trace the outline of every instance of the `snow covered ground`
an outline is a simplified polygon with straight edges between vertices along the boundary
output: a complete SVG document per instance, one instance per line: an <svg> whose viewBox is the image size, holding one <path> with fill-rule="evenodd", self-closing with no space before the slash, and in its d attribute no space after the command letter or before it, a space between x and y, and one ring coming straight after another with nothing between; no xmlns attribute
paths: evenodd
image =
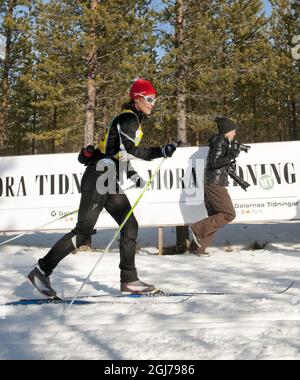
<svg viewBox="0 0 300 380"><path fill-rule="evenodd" d="M73 306L67 315L62 315L63 305L21 306L0 306L0 359L163 359L167 360L222 359L300 359L300 222L286 222L275 224L237 224L229 225L219 233L209 257L199 258L189 254L158 256L156 247L157 229L141 229L139 244L142 248L137 255L137 265L141 279L155 284L165 291L215 291L232 290L246 292L268 292L284 288L290 281L295 280L294 288L284 295L260 295L204 296L192 298L184 303L172 304L161 304L149 301L130 304L116 303L85 306ZM42 233L25 237L0 248L0 300L7 301L28 297L40 297L26 280L25 276L38 258L42 256L61 235L56 233ZM53 276L53 285L63 296L72 296L97 260L99 253L83 252L76 255L70 255L59 267ZM118 252L117 246L112 253L105 255L98 268L82 293L89 294L114 292L119 287ZM98 234L94 240L94 246L103 247L112 236L112 230ZM165 229L165 245L175 244L175 229ZM256 240L268 243L263 250L252 251L247 248ZM0 236L0 242L6 240L8 236Z"/></svg>

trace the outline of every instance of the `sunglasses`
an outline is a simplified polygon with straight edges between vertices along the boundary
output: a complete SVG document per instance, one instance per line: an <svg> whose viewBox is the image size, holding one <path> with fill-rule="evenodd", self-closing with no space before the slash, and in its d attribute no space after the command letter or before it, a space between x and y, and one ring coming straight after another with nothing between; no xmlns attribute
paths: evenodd
<svg viewBox="0 0 300 380"><path fill-rule="evenodd" d="M157 100L157 98L154 98L149 96L145 96L141 94L136 94L138 95L144 99L146 101L151 104L155 105L155 104Z"/></svg>

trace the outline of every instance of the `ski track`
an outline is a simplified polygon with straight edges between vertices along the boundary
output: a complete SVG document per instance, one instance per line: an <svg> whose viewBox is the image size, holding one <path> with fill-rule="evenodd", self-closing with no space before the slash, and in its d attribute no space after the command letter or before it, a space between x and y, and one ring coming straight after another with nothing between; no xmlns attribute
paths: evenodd
<svg viewBox="0 0 300 380"><path fill-rule="evenodd" d="M253 252L244 250L242 245L232 246L233 251L226 254L218 244L213 247L209 258L197 258L192 255L154 256L155 248L147 248L137 255L140 278L154 283L167 292L200 291L237 291L254 293L263 291L270 292L282 289L292 281L296 281L293 288L283 295L272 295L260 294L211 296L207 295L194 297L183 303L156 303L151 301L131 303L102 303L90 305L75 305L64 315L64 305L12 306L0 307L0 359L121 359L125 360L138 359L192 360L205 359L300 359L300 262L299 243L294 236L299 236L300 224L295 222L270 227L262 225L247 226L247 236L272 242L265 250ZM36 259L47 252L47 247L40 248L28 240L28 244L4 246L0 251L0 303L19 299L40 297L25 278ZM54 274L52 283L60 295L71 296L75 293L100 254L84 253L68 257ZM91 280L83 290L81 294L111 293L119 288L118 251L114 251L104 257ZM221 238L234 241L237 226L225 229ZM272 241L272 235L285 237L283 242ZM40 237L41 242L46 241L49 245L49 239Z"/></svg>

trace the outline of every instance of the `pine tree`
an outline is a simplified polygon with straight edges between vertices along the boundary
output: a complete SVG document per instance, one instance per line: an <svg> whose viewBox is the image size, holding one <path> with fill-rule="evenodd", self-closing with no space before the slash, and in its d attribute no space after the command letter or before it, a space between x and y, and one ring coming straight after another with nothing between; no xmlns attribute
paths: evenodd
<svg viewBox="0 0 300 380"><path fill-rule="evenodd" d="M90 23L90 28L88 32L87 32L89 40L88 44L90 52L88 57L87 68L87 103L85 119L85 125L84 144L85 146L94 143L95 112L96 98L96 90L95 81L97 62L96 30L96 21L94 16L97 14L98 3L97 0L90 0L90 14L91 18Z"/></svg>
<svg viewBox="0 0 300 380"><path fill-rule="evenodd" d="M205 141L212 125L211 120L218 114L223 114L239 121L244 127L240 131L243 136L253 141L256 133L258 114L255 110L255 104L259 103L258 95L260 94L261 79L266 75L266 59L268 52L268 43L265 32L267 20L262 12L263 5L261 0L241 1L216 0L208 5L204 3L201 9L196 1L191 1L187 29L189 33L187 52L190 60L188 75L189 103L191 128L202 133L202 140Z"/></svg>
<svg viewBox="0 0 300 380"><path fill-rule="evenodd" d="M7 131L8 114L10 90L9 83L9 78L11 66L11 60L12 40L14 29L14 17L13 12L16 5L16 1L14 0L2 1L0 10L3 20L3 24L1 29L1 33L4 37L5 41L5 45L4 52L2 73L1 80L1 97L0 120L0 150L4 149L4 141L6 137Z"/></svg>
<svg viewBox="0 0 300 380"><path fill-rule="evenodd" d="M21 90L19 94L16 88L23 69L26 64L26 56L30 42L24 36L29 27L28 10L31 5L31 1L23 0L16 0L13 2L3 2L2 7L2 11L4 11L2 28L1 32L5 37L5 55L3 64L2 87L2 100L0 118L3 127L2 132L5 128L5 141L3 153L15 153L16 150L20 151L20 139L21 129L25 126L20 124L19 117L21 113L17 107L18 99L22 98L24 94Z"/></svg>
<svg viewBox="0 0 300 380"><path fill-rule="evenodd" d="M78 21L79 15L76 14L76 4L53 1L46 3L37 0L33 11L34 23L31 30L33 43L34 59L32 70L23 75L23 80L26 85L33 92L32 106L35 110L36 118L36 132L26 135L30 139L34 139L39 142L40 152L52 152L64 150L72 138L77 137L77 130L82 121L82 117L79 113L78 106L82 101L82 82L81 78L82 58L77 56L78 46Z"/></svg>
<svg viewBox="0 0 300 380"><path fill-rule="evenodd" d="M153 77L155 70L155 60L154 49L156 41L153 35L153 23L150 12L142 0L136 1L134 5L114 0L109 0L98 3L96 8L90 8L91 3L87 1L68 2L61 0L47 3L37 2L35 37L35 49L38 53L32 78L29 74L26 78L28 84L37 95L37 101L33 103L38 109L43 127L35 137L41 140L56 137L56 141L64 150L63 139L65 134L73 130L73 140L76 135L78 140L71 143L67 150L77 150L83 143L83 125L89 125L89 136L85 143L97 142L98 133L106 127L113 114L119 111L120 104L127 98L127 91L133 78L137 76L143 76ZM93 139L93 124L96 129L101 129ZM67 107L72 111L67 113ZM59 127L54 126L58 123Z"/></svg>
<svg viewBox="0 0 300 380"><path fill-rule="evenodd" d="M97 107L96 108L97 132L101 134L106 127L110 120L120 109L121 104L128 100L128 90L133 80L137 77L144 77L150 80L155 80L156 70L155 53L156 39L153 33L154 22L152 12L148 5L148 1L142 1L140 0L128 3L120 0L112 0L101 3L98 9L101 17L98 23L100 29L97 35L97 66L95 82L96 82Z"/></svg>
<svg viewBox="0 0 300 380"><path fill-rule="evenodd" d="M276 58L274 70L276 77L276 85L272 85L273 103L274 106L273 111L276 116L278 133L281 140L294 140L300 138L299 121L300 85L300 62L294 59L292 53L292 46L293 36L300 34L300 6L298 1L292 0L272 0L273 12L271 22L270 36L272 43L273 53Z"/></svg>

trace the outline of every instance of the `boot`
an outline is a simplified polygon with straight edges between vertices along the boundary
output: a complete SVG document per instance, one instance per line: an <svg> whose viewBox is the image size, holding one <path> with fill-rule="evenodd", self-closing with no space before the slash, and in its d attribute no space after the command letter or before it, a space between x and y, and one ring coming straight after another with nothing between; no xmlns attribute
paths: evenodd
<svg viewBox="0 0 300 380"><path fill-rule="evenodd" d="M198 246L194 240L192 240L189 247L189 251L190 253L198 256L201 257L201 256L206 257L204 256L208 257L210 256L203 248Z"/></svg>
<svg viewBox="0 0 300 380"><path fill-rule="evenodd" d="M156 289L154 285L147 284L139 280L137 280L135 281L126 283L122 282L121 283L121 292L132 293L150 293L155 292Z"/></svg>
<svg viewBox="0 0 300 380"><path fill-rule="evenodd" d="M193 227L191 227L191 229L193 240L198 247L199 248L201 249L202 248L201 243L200 237L199 239L197 235L197 234L193 229Z"/></svg>
<svg viewBox="0 0 300 380"><path fill-rule="evenodd" d="M42 270L38 264L37 264L31 272L29 273L28 278L35 288L42 294L48 297L53 298L57 297L56 291L52 288L50 280L50 277L45 274Z"/></svg>

